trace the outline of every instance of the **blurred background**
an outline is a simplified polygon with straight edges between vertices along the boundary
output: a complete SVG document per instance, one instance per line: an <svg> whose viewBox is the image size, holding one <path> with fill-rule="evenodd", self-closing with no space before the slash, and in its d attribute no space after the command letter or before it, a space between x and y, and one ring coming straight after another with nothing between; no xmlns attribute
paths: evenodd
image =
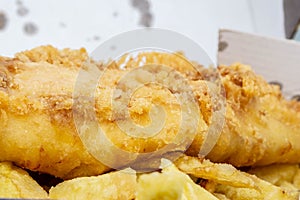
<svg viewBox="0 0 300 200"><path fill-rule="evenodd" d="M41 1L35 0L0 0L0 55L11 56L17 52L35 47L39 45L45 45L49 44L61 48L77 48L84 47L90 52L94 50L99 44L112 36L126 31L144 27L155 27L169 29L179 32L191 38L203 47L215 62L216 59L218 44L218 32L220 28L231 29L252 33L281 38L291 38L300 41L300 32L296 30L296 25L299 21L300 13L300 0L228 0L224 1L218 0L100 0L45 0Z"/></svg>

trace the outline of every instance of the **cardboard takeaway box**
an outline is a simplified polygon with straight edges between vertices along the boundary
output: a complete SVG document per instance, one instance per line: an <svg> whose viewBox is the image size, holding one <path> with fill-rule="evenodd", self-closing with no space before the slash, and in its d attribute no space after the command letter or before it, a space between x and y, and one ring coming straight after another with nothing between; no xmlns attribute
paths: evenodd
<svg viewBox="0 0 300 200"><path fill-rule="evenodd" d="M219 39L218 62L219 65L229 65L238 62L249 65L253 68L256 73L262 75L268 82L276 82L282 85L283 95L289 99L300 95L300 42L290 40L274 38L239 32L231 30L223 30L225 29L219 31Z"/></svg>
<svg viewBox="0 0 300 200"><path fill-rule="evenodd" d="M265 35L267 36L262 36L223 29L219 31L219 44L217 60L218 64L222 64L229 65L238 62L249 65L254 69L256 73L262 75L268 82L276 82L281 84L283 93L288 99L297 96L300 100L300 41L288 40L294 38L300 38L300 0L249 0L249 4L252 9L252 16L254 20L254 32ZM270 36L280 37L278 38L268 37Z"/></svg>

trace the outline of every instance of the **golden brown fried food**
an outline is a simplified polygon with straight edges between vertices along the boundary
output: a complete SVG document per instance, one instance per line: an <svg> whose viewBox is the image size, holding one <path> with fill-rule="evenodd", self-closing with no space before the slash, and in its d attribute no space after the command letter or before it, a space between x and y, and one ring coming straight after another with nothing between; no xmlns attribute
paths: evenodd
<svg viewBox="0 0 300 200"><path fill-rule="evenodd" d="M97 175L106 171L110 168L98 161L88 153L79 137L74 124L72 109L74 100L73 93L78 73L80 69L89 74L95 73L84 63L88 57L85 50L64 50L60 51L50 46L46 46L17 54L15 58L8 58L0 57L0 134L0 161L12 161L22 167L36 171L45 172L66 179L80 176ZM188 151L189 155L197 156L211 121L212 109L207 84L203 77L211 75L209 70L193 71L190 63L184 62L180 56L160 53L142 53L136 59L130 58L123 70L118 67L126 62L121 60L108 66L92 63L87 64L96 67L103 75L95 92L95 108L97 119L102 129L115 146L130 152L140 153L156 151L169 144L180 141L194 129L198 132L195 139ZM215 146L208 156L212 161L227 162L237 166L260 165L275 163L295 163L300 162L300 146L297 142L300 138L300 112L295 109L297 102L291 103L283 99L278 88L268 84L248 67L243 65L236 65L229 67L219 67L226 93L227 102L224 128ZM171 77L169 73L158 71L155 77L145 72L130 73L139 66L139 60L146 57L144 64L156 64L170 66L182 74L194 91L195 97L185 100L185 105L193 104L194 99L199 104L200 114L192 111L185 120L190 123L180 124L182 108L176 97L176 91L185 90L183 82L175 76ZM150 112L154 104L162 106L167 116L163 127L158 134L150 138L134 138L119 128L118 123L128 120L119 112L128 109L133 122L141 126L151 124ZM113 113L112 104L112 92L119 94L118 98L126 93L126 86L114 90L119 80L127 74L131 76L133 83L143 83L147 80L151 81L153 77L164 81L172 89L168 89L156 84L147 84L135 91L128 104L121 104ZM120 162L121 158L112 150L108 153L100 155L116 162ZM97 133L97 129L90 127L87 135L92 138ZM181 126L188 131L174 141ZM83 96L88 95L84 85L78 89ZM160 114L156 114L154 118L160 119ZM197 124L191 122L198 117ZM170 149L176 151L181 149Z"/></svg>
<svg viewBox="0 0 300 200"><path fill-rule="evenodd" d="M49 193L49 197L53 199L92 199L115 200L131 200L135 198L135 193L137 189L137 180L134 170L128 169L126 172L126 170L108 173L103 175L92 177L86 177L76 178L71 180L65 181L50 189Z"/></svg>
<svg viewBox="0 0 300 200"><path fill-rule="evenodd" d="M66 50L62 51L58 51L52 47L43 47L19 54L13 59L0 57L0 123L1 127L0 134L0 161L13 161L18 165L31 170L49 173L56 176L65 178L86 175L99 174L108 169L91 156L85 149L76 133L70 111L72 107L72 91L74 82L80 65L84 62L87 57L86 51L82 49L75 51Z"/></svg>
<svg viewBox="0 0 300 200"><path fill-rule="evenodd" d="M9 160L24 168L47 173L66 179L81 176L101 174L109 169L90 155L84 147L76 131L73 119L72 107L73 99L72 95L79 70L87 58L87 53L83 50L74 51L66 50L60 51L52 47L48 46L17 54L14 59L0 57L1 81L0 95L1 131L0 146L3 150L0 154L0 160ZM145 124L149 119L148 114L153 102L163 104L167 113L173 112L173 117L168 117L163 133L151 140L142 139L136 140L124 134L114 122L120 116L112 116L112 110L110 102L110 94L117 80L128 71L115 68L110 68L98 88L96 111L102 128L108 133L111 140L118 146L134 152L145 152L155 150L163 146L172 140L179 126L178 121L180 110L180 106L170 92L159 87L146 87L141 90L141 96L134 99L130 109L131 114L138 123ZM104 156L119 162L118 158L112 153Z"/></svg>
<svg viewBox="0 0 300 200"><path fill-rule="evenodd" d="M226 114L226 122L219 140L214 148L207 157L214 161L230 163L236 166L267 165L274 163L299 163L300 150L300 146L298 142L300 138L300 112L294 108L300 105L297 101L290 102L284 99L278 87L270 85L264 80L253 72L250 67L238 64L228 67L222 66L219 69L226 92L227 103Z"/></svg>
<svg viewBox="0 0 300 200"><path fill-rule="evenodd" d="M40 186L39 186L37 182L31 178L27 172L23 170L12 165L12 163L7 162L3 162L1 163L0 164L0 198L35 198L44 199L48 198L48 195L46 191Z"/></svg>
<svg viewBox="0 0 300 200"><path fill-rule="evenodd" d="M162 199L166 200L181 199L192 200L196 199L211 200L215 200L219 199L213 195L200 186L193 182L193 181L188 175L184 173L179 171L175 166L170 165L162 170L162 173L156 172L151 173L147 174L143 174L139 177L137 191L136 200L145 200Z"/></svg>
<svg viewBox="0 0 300 200"><path fill-rule="evenodd" d="M240 200L249 199L290 199L290 200L299 198L299 192L295 191L285 190L261 179L253 175L240 171L236 169L231 165L225 164L219 164L213 163L207 160L202 160L198 158L185 156L177 160L175 164L181 171L199 178L202 178L216 184L215 185L214 188L210 188L210 191L218 194L215 196L222 196L219 194L224 194L227 198L232 199Z"/></svg>
<svg viewBox="0 0 300 200"><path fill-rule="evenodd" d="M161 168L161 172L144 173L136 176L133 170L112 172L94 177L83 177L65 181L54 187L50 191L49 198L58 199L92 199L96 198L107 199L137 199L135 200L144 199L163 199L167 200L180 199L192 200L197 199L209 200L224 199L235 199L239 200L246 199L285 199L290 200L299 198L299 192L290 188L280 188L255 176L238 170L228 164L219 164L193 157L183 156L173 164L168 160L163 159ZM281 176L273 172L269 175L280 179ZM287 174L291 174L291 169L287 169ZM285 172L282 167L279 171ZM273 166L274 169L279 166Z"/></svg>
<svg viewBox="0 0 300 200"><path fill-rule="evenodd" d="M300 169L298 164L275 164L273 165L258 167L254 168L248 171L248 173L253 174L254 174L258 177L284 189L287 191L294 192L298 192L300 188Z"/></svg>

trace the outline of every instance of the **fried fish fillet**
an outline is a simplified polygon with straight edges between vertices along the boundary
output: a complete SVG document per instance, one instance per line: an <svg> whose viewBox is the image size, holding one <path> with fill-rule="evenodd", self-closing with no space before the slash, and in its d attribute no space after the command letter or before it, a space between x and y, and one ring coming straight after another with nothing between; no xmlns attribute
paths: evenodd
<svg viewBox="0 0 300 200"><path fill-rule="evenodd" d="M93 76L94 71L89 69L97 69L102 75L94 92L96 118L106 136L114 146L131 153L143 153L154 152L170 144L178 142L192 136L195 130L196 134L192 144L188 149L187 154L197 156L202 145L209 126L210 126L213 109L211 98L205 77L212 76L210 71L203 69L199 71L192 70L193 64L183 61L182 57L174 54L154 53L140 53L137 58L121 59L108 65L94 62L85 63L89 59L85 49L60 51L50 46L46 46L19 53L13 58L0 57L0 132L0 161L11 161L22 167L35 171L45 172L66 179L81 176L96 175L106 172L112 167L95 159L87 150L78 135L74 120L74 109L76 113L74 94L80 70ZM221 66L219 70L226 93L226 111L224 127L214 147L207 157L213 161L230 163L236 166L263 165L274 163L300 163L300 144L296 141L300 140L300 114L297 102L288 102L281 95L279 88L268 84L248 67L238 64L229 67ZM123 111L128 110L131 120L140 126L146 126L161 119L161 111L152 108L154 104L162 107L166 116L162 127L154 137L142 138L137 138L127 134L126 130L119 128L127 119ZM143 84L143 87L137 88L132 95L128 104L116 104L117 109L113 110L112 99L119 99L126 94L128 85L117 84L125 78L132 80L132 85ZM136 71L142 60L144 64L156 64L173 68L177 74L171 71L157 70L155 77L146 71ZM178 98L180 90L186 93L183 79L187 81L188 85L193 89L194 98L188 98L181 105ZM117 164L122 158L113 150L98 155ZM194 101L199 107L199 112L189 111L183 123L181 117L183 106L193 105ZM82 96L89 95L89 90L85 90L85 85L80 85L78 91ZM98 132L90 126L86 136L91 138ZM158 79L171 88L165 87L159 84L149 83L154 79ZM76 117L83 121L87 119L84 113L77 113ZM178 137L178 132L182 127L185 132ZM174 148L168 151L183 150ZM103 147L96 144L97 148ZM178 72L183 78L179 78ZM194 118L198 118L195 124Z"/></svg>
<svg viewBox="0 0 300 200"><path fill-rule="evenodd" d="M282 95L279 87L268 84L264 79L253 72L250 67L239 64L229 67L221 66L219 69L226 92L227 105L226 110L226 122L217 144L207 157L214 161L230 163L236 166L261 166L276 163L299 163L300 147L298 142L300 138L300 122L300 112L296 108L300 106L299 102L293 101L287 101Z"/></svg>
<svg viewBox="0 0 300 200"><path fill-rule="evenodd" d="M0 57L0 62L0 101L1 119L0 148L0 161L13 161L18 165L34 171L46 172L59 177L66 178L104 173L108 168L100 163L89 154L85 149L76 133L72 118L71 108L72 88L79 68L87 57L86 51L82 49L75 51L66 50L61 52L51 47L43 47L19 54L13 59Z"/></svg>

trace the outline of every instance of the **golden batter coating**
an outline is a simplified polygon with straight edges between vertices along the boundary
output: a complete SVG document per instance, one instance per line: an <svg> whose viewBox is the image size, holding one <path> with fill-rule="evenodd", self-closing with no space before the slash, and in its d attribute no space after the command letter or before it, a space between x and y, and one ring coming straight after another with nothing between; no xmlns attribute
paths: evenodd
<svg viewBox="0 0 300 200"><path fill-rule="evenodd" d="M75 177L102 174L110 169L90 155L82 143L75 128L72 111L74 102L73 95L77 77L80 69L88 73L93 73L86 64L88 56L84 49L76 50L64 50L60 51L50 46L45 46L17 54L14 58L8 58L0 57L0 129L0 161L11 161L24 168L47 173L66 179ZM191 112L187 119L192 122L194 118L199 118L196 124L183 124L184 128L197 131L196 139L186 152L190 155L197 156L205 134L211 122L212 109L207 84L203 77L210 76L210 71L202 69L198 72L190 69L192 64L182 61L179 56L160 53L142 53L135 59L121 60L108 66L94 62L87 64L95 67L103 74L95 92L95 110L98 122L105 133L115 146L127 151L141 153L155 151L173 142L180 128L181 112L181 106L176 97L176 89L184 91L182 79L162 72L157 72L156 77L174 88L168 89L156 84L146 84L135 91L128 104L122 104L113 111L111 98L126 94L126 87L121 85L116 91L117 82L130 73L134 82L144 83L146 79L153 76L143 73L132 73L139 65L140 60L146 60L144 64L157 64L170 66L181 73L191 87L195 95L193 100L188 98L185 104L192 105L194 99L198 104L200 109L197 117L197 112ZM296 108L298 103L285 101L276 86L269 85L248 67L238 64L228 67L223 66L219 68L226 93L227 104L224 128L216 145L207 157L213 161L230 163L236 166L263 165L274 163L295 163L300 161L300 146L297 142L300 137L300 112ZM133 138L120 129L116 122L122 122L126 119L121 111L128 109L133 122L142 126L152 124L149 114L154 104L162 106L167 116L163 127L158 134L151 138ZM120 158L112 152L102 156L118 162ZM83 95L88 95L82 86L78 89ZM122 69L117 67L125 63L126 67ZM180 136L176 141L180 141L184 136Z"/></svg>
<svg viewBox="0 0 300 200"><path fill-rule="evenodd" d="M226 92L227 103L226 116L226 123L217 144L207 157L214 161L231 163L235 166L267 165L275 163L299 163L300 147L298 142L300 138L300 111L294 108L300 105L299 102L285 100L280 91L279 87L268 84L263 78L255 74L250 67L239 64L229 67L221 66L219 69Z"/></svg>
<svg viewBox="0 0 300 200"><path fill-rule="evenodd" d="M13 161L18 165L31 170L49 173L58 177L69 178L80 176L96 174L100 174L109 169L100 163L87 152L82 144L80 139L77 135L72 119L72 95L73 85L80 67L87 57L87 52L83 49L74 51L68 50L59 51L50 46L36 48L30 51L17 54L13 59L0 57L0 61L2 81L2 86L0 89L0 110L1 115L0 148L1 146L0 157L1 161Z"/></svg>

